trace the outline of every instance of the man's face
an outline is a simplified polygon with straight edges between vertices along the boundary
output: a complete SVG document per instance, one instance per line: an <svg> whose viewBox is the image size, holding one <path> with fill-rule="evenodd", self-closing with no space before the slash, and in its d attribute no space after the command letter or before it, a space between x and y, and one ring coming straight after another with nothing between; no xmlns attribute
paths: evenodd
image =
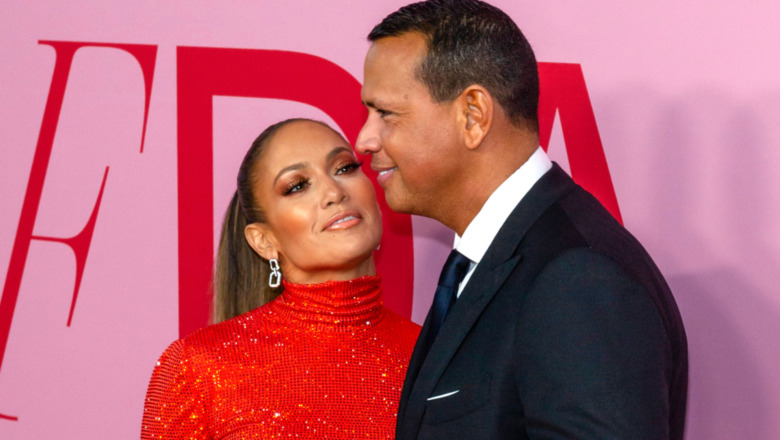
<svg viewBox="0 0 780 440"><path fill-rule="evenodd" d="M361 154L371 154L371 167L379 173L378 182L384 190L388 206L396 211L438 218L439 210L451 203L453 173L458 174L458 151L457 108L451 103L435 103L424 84L415 77L415 70L427 49L424 37L417 33L407 33L397 37L387 37L375 41L367 53L364 68L364 82L361 94L363 103L368 107L368 117L357 139L356 150Z"/></svg>

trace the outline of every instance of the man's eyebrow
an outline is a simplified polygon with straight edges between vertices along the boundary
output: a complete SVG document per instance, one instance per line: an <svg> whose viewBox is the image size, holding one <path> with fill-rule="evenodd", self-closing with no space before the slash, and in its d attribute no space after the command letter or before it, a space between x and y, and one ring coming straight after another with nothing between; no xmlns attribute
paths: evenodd
<svg viewBox="0 0 780 440"><path fill-rule="evenodd" d="M305 162L300 162L302 163L297 163L286 167L279 171L274 180L273 183L275 185L279 178L285 173L305 168L309 166L309 163Z"/></svg>
<svg viewBox="0 0 780 440"><path fill-rule="evenodd" d="M377 109L387 109L392 107L391 102L385 100L377 99L369 99L362 101L365 106L370 108Z"/></svg>

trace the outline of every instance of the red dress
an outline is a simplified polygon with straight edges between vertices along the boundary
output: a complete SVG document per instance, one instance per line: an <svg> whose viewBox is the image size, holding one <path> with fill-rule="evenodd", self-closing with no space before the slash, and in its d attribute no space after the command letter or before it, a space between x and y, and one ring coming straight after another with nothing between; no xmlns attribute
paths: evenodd
<svg viewBox="0 0 780 440"><path fill-rule="evenodd" d="M224 322L204 328L174 343L163 353L154 369L146 396L141 439L247 439L252 438L367 439L393 438L398 402L409 359L420 327L382 307L380 277L363 277L354 280L305 285L285 283L283 295L264 306Z"/></svg>

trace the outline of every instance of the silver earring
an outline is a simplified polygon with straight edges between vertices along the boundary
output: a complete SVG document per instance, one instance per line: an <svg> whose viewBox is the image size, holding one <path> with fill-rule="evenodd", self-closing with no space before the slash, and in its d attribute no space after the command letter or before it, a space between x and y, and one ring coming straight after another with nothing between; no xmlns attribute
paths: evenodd
<svg viewBox="0 0 780 440"><path fill-rule="evenodd" d="M280 284L282 279L282 274L277 259L270 259L269 262L271 270L272 271L269 276L269 287L273 288L277 288Z"/></svg>

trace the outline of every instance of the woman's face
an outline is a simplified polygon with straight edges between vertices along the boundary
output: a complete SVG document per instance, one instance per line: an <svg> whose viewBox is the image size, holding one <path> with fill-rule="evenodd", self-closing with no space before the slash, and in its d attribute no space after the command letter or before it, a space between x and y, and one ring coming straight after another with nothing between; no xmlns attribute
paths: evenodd
<svg viewBox="0 0 780 440"><path fill-rule="evenodd" d="M297 283L316 283L331 280L344 280L375 273L372 252L379 244L382 232L381 216L372 184L363 173L350 145L338 134L324 125L309 121L296 121L283 126L268 141L255 167L254 178L254 191L256 202L266 214L267 223L248 225L246 234L250 244L265 258L278 258L286 280Z"/></svg>

